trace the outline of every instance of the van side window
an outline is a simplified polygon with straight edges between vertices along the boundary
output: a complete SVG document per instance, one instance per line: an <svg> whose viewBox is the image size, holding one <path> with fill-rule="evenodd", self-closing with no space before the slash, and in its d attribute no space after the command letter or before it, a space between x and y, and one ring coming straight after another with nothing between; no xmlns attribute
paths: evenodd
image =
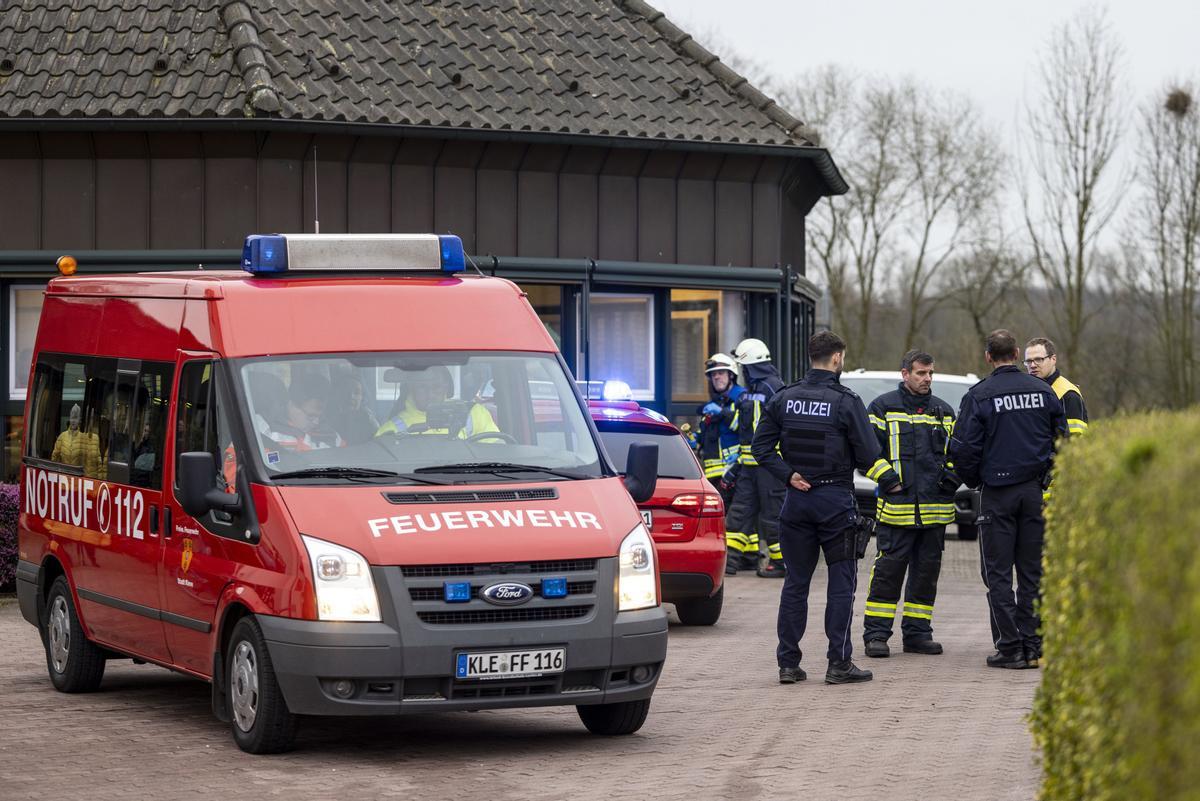
<svg viewBox="0 0 1200 801"><path fill-rule="evenodd" d="M174 365L159 363L143 362L134 395L134 402L131 419L132 446L130 468L130 483L135 486L156 490L161 489L163 465L162 461L168 424L168 409Z"/></svg>
<svg viewBox="0 0 1200 801"><path fill-rule="evenodd" d="M207 361L185 363L180 375L176 430L176 484L178 488L178 467L180 455L187 452L205 451L213 455L216 467L215 484L217 489L236 494L239 459L227 415L220 405L214 363ZM237 520L226 513L213 511L204 516L203 522L216 533L229 536L241 536L240 530L235 532Z"/></svg>
<svg viewBox="0 0 1200 801"><path fill-rule="evenodd" d="M35 374L30 432L26 456L60 465L67 472L103 480L107 479L107 465L116 379L116 361L111 359L45 354L39 358Z"/></svg>

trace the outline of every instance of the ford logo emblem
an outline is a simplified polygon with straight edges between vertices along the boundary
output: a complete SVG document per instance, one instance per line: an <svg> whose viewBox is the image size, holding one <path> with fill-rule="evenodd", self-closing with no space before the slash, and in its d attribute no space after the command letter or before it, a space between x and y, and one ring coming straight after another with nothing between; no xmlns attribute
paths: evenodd
<svg viewBox="0 0 1200 801"><path fill-rule="evenodd" d="M487 586L481 592L482 598L493 605L508 606L519 605L529 600L534 594L533 590L529 585L518 582L502 582Z"/></svg>

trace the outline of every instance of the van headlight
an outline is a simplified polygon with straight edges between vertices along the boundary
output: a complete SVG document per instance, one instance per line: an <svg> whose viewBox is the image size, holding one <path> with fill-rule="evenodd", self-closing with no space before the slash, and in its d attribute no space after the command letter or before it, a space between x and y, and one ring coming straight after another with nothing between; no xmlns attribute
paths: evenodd
<svg viewBox="0 0 1200 801"><path fill-rule="evenodd" d="M381 620L378 598L367 561L355 551L317 538L301 535L309 555L312 568L319 619L323 621L366 621L377 622Z"/></svg>
<svg viewBox="0 0 1200 801"><path fill-rule="evenodd" d="M629 611L658 606L654 545L643 524L639 523L622 541L619 552L618 601L618 611Z"/></svg>

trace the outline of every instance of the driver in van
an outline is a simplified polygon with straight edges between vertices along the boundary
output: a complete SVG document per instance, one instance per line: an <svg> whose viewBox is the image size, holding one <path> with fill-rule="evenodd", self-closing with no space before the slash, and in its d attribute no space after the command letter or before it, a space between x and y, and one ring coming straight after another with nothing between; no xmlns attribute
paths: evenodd
<svg viewBox="0 0 1200 801"><path fill-rule="evenodd" d="M426 425L428 412L433 405L445 402L453 392L453 380L448 368L442 365L435 365L424 370L412 377L406 379L400 394L387 419L376 432L376 436L403 433L449 434L449 430L445 428L432 429ZM481 403L473 402L470 407L465 424L457 433L458 438L469 438L478 434L500 431L489 411Z"/></svg>

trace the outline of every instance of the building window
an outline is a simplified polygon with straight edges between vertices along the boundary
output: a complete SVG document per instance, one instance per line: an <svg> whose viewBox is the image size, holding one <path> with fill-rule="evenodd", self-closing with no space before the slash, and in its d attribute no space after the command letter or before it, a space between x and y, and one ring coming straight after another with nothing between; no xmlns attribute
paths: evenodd
<svg viewBox="0 0 1200 801"><path fill-rule="evenodd" d="M589 297L588 321L589 331L587 378L595 380L621 380L628 383L636 400L653 400L655 367L654 298L649 294L592 292Z"/></svg>
<svg viewBox="0 0 1200 801"><path fill-rule="evenodd" d="M672 400L676 402L704 401L709 397L703 367L705 361L709 355L720 350L719 341L722 293L718 291L675 289L671 291L671 346Z"/></svg>
<svg viewBox="0 0 1200 801"><path fill-rule="evenodd" d="M27 388L37 329L44 298L44 285L18 285L9 286L9 399L14 400L25 400L27 393Z"/></svg>

